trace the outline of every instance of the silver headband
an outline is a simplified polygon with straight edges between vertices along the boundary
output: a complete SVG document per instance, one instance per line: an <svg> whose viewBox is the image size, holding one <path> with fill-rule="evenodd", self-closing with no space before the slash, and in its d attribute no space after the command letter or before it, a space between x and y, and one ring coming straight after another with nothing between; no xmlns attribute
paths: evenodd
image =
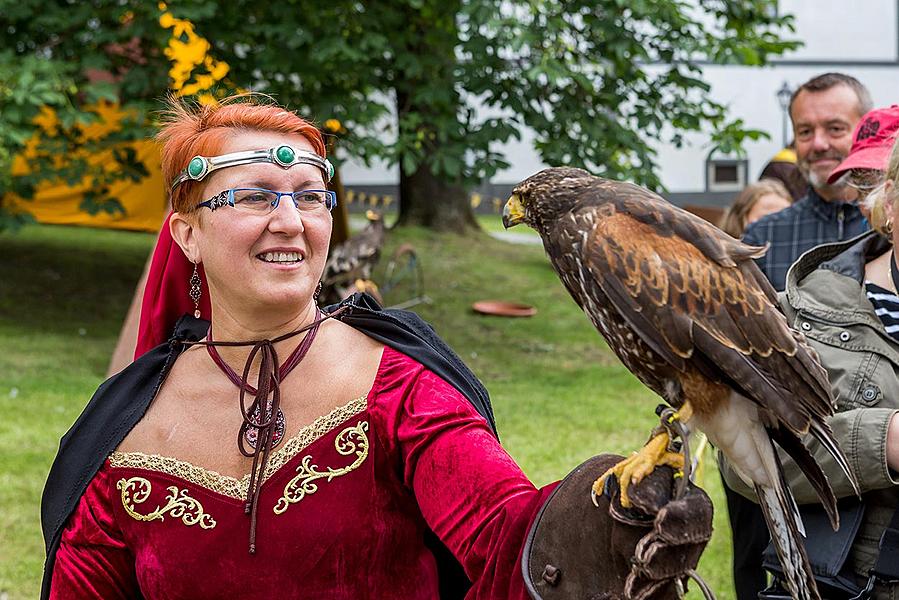
<svg viewBox="0 0 899 600"><path fill-rule="evenodd" d="M187 166L174 180L171 187L173 191L181 184L187 181L201 181L209 174L219 169L253 163L259 163L266 162L276 164L286 169L296 164L307 164L315 166L322 170L327 184L334 176L334 167L329 161L310 151L297 149L289 145L281 145L273 148L244 151L209 157L197 156L191 159Z"/></svg>

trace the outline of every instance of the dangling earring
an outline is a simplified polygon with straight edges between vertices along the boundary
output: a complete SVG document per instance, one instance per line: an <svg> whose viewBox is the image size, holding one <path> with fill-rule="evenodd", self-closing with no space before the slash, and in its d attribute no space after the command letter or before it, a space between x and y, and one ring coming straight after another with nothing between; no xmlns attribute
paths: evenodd
<svg viewBox="0 0 899 600"><path fill-rule="evenodd" d="M194 263L193 272L190 279L190 288L189 295L194 304L194 318L200 318L199 301L201 297L201 280L198 273L198 267L196 263Z"/></svg>
<svg viewBox="0 0 899 600"><path fill-rule="evenodd" d="M891 236L892 234L893 226L893 222L892 218L888 218L885 222L883 226L884 232L887 236Z"/></svg>
<svg viewBox="0 0 899 600"><path fill-rule="evenodd" d="M318 283L313 295L313 299L316 305L319 303L319 297L321 292L323 288L323 282L320 280Z"/></svg>

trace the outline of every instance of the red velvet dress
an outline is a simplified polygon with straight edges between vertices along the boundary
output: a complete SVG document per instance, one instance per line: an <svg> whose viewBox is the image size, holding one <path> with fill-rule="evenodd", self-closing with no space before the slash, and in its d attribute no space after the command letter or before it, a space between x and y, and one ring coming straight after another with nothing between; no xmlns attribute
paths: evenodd
<svg viewBox="0 0 899 600"><path fill-rule="evenodd" d="M175 459L136 453L113 453L94 478L66 526L56 560L50 598L226 598L433 599L438 597L435 560L422 541L429 526L457 557L474 585L467 598L526 598L519 559L529 525L554 486L537 490L501 447L484 420L454 388L409 357L386 347L370 394L334 410L300 431L273 454L260 495L256 555L248 552L249 519L242 507L247 481L226 477Z"/></svg>

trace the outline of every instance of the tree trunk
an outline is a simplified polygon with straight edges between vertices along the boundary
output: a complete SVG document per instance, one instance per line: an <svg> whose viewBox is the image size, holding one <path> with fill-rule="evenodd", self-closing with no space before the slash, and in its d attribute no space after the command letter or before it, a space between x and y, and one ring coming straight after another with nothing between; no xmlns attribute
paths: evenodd
<svg viewBox="0 0 899 600"><path fill-rule="evenodd" d="M462 185L454 184L434 175L427 164L421 164L413 174L406 174L400 168L400 207L398 225L418 225L437 230L459 232L478 227L471 208L467 191Z"/></svg>
<svg viewBox="0 0 899 600"><path fill-rule="evenodd" d="M459 7L453 0L428 0L423 9L407 8L404 20L408 27L403 50L407 56L417 56L416 68L397 74L395 89L400 138L405 140L418 139L413 151L419 159L413 172L408 172L400 155L399 212L398 225L417 225L438 230L459 232L479 228L472 211L467 190L462 177L434 173L435 155L441 140L457 129L450 124L459 118L461 101L455 89L456 47L458 43L458 33L455 22ZM421 93L428 88L447 92L429 95ZM405 123L416 123L415 129L403 129ZM448 131L438 131L438 124L442 124ZM460 163L465 156L458 156Z"/></svg>
<svg viewBox="0 0 899 600"><path fill-rule="evenodd" d="M334 176L329 185L328 189L335 192L338 198L336 206L332 212L333 223L330 244L331 249L350 238L349 218L349 214L344 186L343 186L339 168L335 168ZM336 152L336 137L329 136L327 142L327 151L328 155L333 157Z"/></svg>

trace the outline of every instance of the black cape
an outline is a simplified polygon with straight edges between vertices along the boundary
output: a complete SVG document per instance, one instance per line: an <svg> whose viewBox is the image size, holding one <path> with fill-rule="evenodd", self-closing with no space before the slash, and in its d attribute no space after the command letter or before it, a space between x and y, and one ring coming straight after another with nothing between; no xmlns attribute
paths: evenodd
<svg viewBox="0 0 899 600"><path fill-rule="evenodd" d="M48 598L56 554L64 526L79 502L89 483L107 458L141 419L158 392L176 359L185 348L180 342L203 339L210 323L187 315L180 319L170 340L146 353L125 369L102 384L76 422L61 440L59 451L49 473L42 498L41 519L47 554L43 576L41 598ZM369 296L357 293L335 306L348 306L337 318L372 338L415 359L456 388L488 422L495 435L496 428L488 393L480 381L429 325L412 312L382 308ZM426 542L437 558L442 600L462 598L470 585L460 565L432 532Z"/></svg>

